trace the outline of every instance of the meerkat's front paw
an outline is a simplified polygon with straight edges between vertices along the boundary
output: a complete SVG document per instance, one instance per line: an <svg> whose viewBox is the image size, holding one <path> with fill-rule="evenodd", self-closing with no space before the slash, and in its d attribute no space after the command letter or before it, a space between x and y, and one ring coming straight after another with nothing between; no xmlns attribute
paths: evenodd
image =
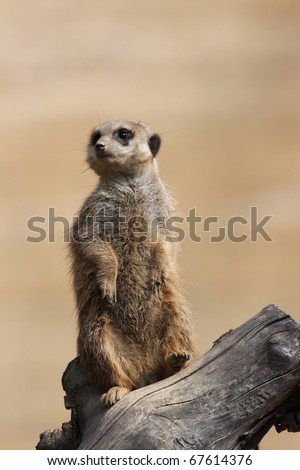
<svg viewBox="0 0 300 470"><path fill-rule="evenodd" d="M158 270L153 270L151 282L152 280L152 286L153 290L155 293L159 293L162 287L162 286L166 285L167 280L167 276L165 272L157 269Z"/></svg>
<svg viewBox="0 0 300 470"><path fill-rule="evenodd" d="M116 283L115 281L102 280L99 283L100 290L102 294L102 299L106 298L110 303L114 304L117 300Z"/></svg>
<svg viewBox="0 0 300 470"><path fill-rule="evenodd" d="M116 386L109 389L106 393L101 396L101 401L104 405L109 407L112 406L122 399L122 398L130 392L130 388Z"/></svg>

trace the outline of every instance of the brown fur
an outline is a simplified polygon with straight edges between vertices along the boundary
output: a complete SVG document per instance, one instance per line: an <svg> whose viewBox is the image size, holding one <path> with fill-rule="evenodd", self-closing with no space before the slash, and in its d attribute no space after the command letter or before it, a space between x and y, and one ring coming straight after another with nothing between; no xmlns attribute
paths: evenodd
<svg viewBox="0 0 300 470"><path fill-rule="evenodd" d="M73 280L78 313L78 352L83 367L91 381L104 393L102 401L111 406L129 391L149 384L173 374L186 365L194 352L189 311L179 291L176 264L176 244L164 240L169 233L165 220L174 214L174 202L159 177L155 157L160 145L160 138L141 122L128 120L104 123L93 131L88 149L88 163L101 177L99 184L83 204L72 230L71 252ZM121 223L119 231L115 232L109 223L103 228L103 209L105 216L116 222L120 214L126 221L135 220L136 224ZM151 221L156 217L161 218L156 239L150 238ZM119 129L126 129L132 132L130 139L124 139L124 132L119 135Z"/></svg>

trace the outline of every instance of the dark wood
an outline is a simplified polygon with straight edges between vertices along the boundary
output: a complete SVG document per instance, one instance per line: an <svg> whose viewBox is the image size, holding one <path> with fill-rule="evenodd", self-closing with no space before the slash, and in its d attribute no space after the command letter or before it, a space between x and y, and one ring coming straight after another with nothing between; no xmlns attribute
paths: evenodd
<svg viewBox="0 0 300 470"><path fill-rule="evenodd" d="M68 448L97 449L255 449L273 424L279 433L283 430L300 431L300 325L276 306L270 305L238 328L223 335L203 357L187 369L165 380L132 392L109 410L100 404L98 391L88 383L81 370L78 357L69 364L63 376L63 386L67 395L66 404L72 411L72 418L68 428L69 442L64 430L42 433L37 449ZM59 445L59 432L65 441ZM52 437L56 443L51 445Z"/></svg>

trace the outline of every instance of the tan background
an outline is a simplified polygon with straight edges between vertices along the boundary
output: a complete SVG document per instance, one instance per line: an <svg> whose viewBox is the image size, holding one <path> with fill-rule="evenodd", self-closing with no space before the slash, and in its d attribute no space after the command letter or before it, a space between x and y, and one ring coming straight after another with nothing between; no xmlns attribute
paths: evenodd
<svg viewBox="0 0 300 470"><path fill-rule="evenodd" d="M62 226L57 223L55 243L27 243L27 220L34 215L47 217L48 207L54 207L57 215L71 219L83 199L95 185L96 176L85 169L85 148L89 129L101 120L131 117L146 121L162 134L163 146L159 157L161 173L179 202L179 210L184 215L194 206L200 216L218 215L223 225L233 215L248 216L251 205L258 205L260 217L270 214L274 216L266 227L274 242L268 243L260 237L258 243L209 243L208 234L203 235L203 243L193 243L187 238L182 245L181 259L188 296L193 307L200 349L203 354L221 333L244 322L270 302L278 304L299 321L300 157L299 107L300 89L300 9L298 1L281 0L197 1L160 0L68 1L52 0L48 2L8 0L2 2L0 20L1 58L0 92L1 100L0 128L1 156L1 350L1 448L33 449L42 430L59 426L70 416L64 409L60 377L68 361L74 357L76 335L74 306L69 280ZM277 435L273 432L263 441L263 448L300 449L300 435Z"/></svg>

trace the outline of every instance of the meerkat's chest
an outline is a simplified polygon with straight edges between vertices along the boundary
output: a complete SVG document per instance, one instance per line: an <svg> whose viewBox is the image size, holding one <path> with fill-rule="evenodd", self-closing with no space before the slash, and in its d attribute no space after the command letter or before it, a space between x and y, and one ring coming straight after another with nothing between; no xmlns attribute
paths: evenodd
<svg viewBox="0 0 300 470"><path fill-rule="evenodd" d="M94 224L100 238L113 244L125 243L131 245L136 249L136 243L144 244L155 241L158 232L166 223L166 214L164 210L163 203L158 195L154 195L150 193L146 194L145 191L129 191L125 193L102 196L94 206Z"/></svg>

